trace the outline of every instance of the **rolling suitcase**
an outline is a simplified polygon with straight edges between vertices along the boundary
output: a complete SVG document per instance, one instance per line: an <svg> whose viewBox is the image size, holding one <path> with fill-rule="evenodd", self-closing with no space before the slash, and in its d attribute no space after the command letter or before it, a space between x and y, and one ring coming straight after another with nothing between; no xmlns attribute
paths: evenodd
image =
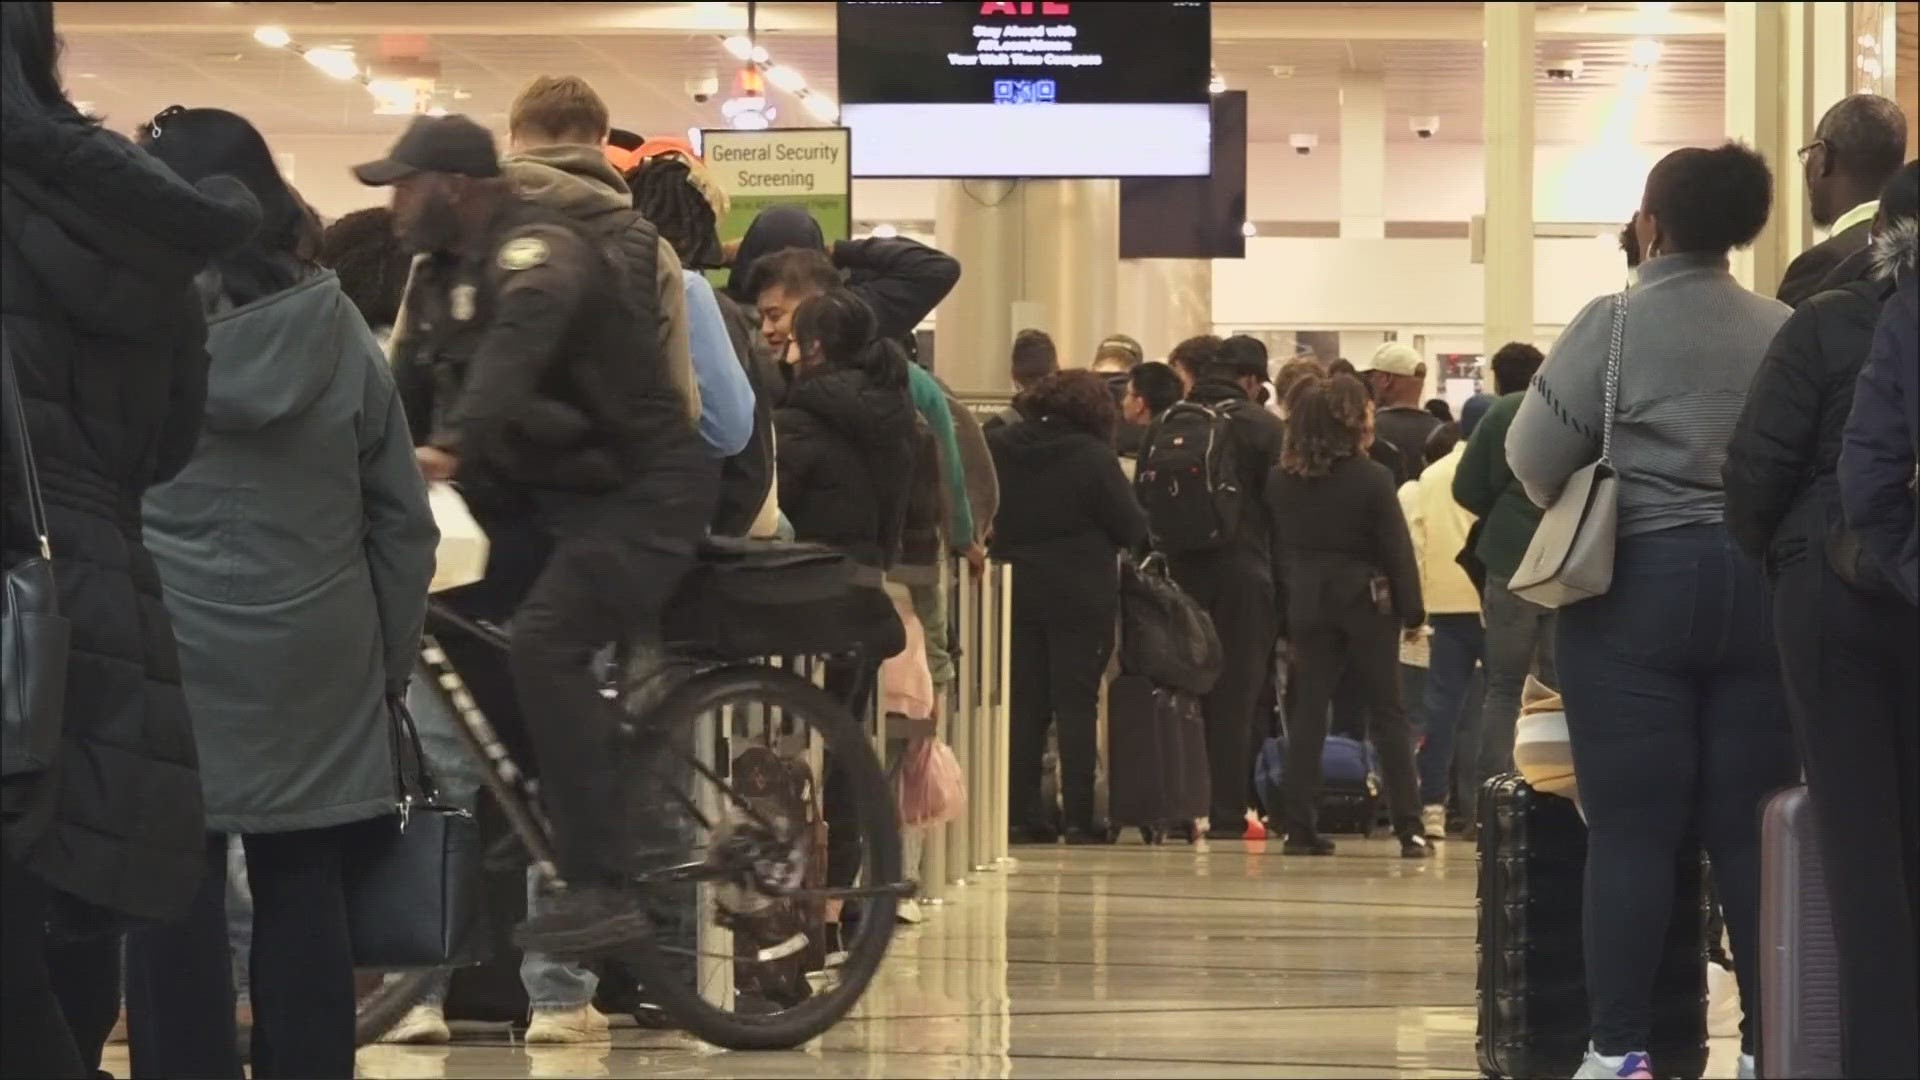
<svg viewBox="0 0 1920 1080"><path fill-rule="evenodd" d="M1503 1078L1571 1076L1579 1067L1588 1042L1589 1010L1585 993L1582 913L1587 831L1572 801L1536 792L1515 773L1490 779L1480 795L1477 901L1477 1057L1483 1076ZM1706 913L1703 860L1691 849L1682 859L1675 875L1674 913L1653 998L1654 1025L1649 1052L1662 1077L1698 1078L1707 1062Z"/></svg>
<svg viewBox="0 0 1920 1080"><path fill-rule="evenodd" d="M1783 790L1766 803L1762 819L1761 986L1760 1063L1762 1075L1779 1080L1843 1075L1838 957L1807 787L1803 785Z"/></svg>
<svg viewBox="0 0 1920 1080"><path fill-rule="evenodd" d="M1156 687L1143 677L1122 675L1110 683L1108 701L1109 813L1113 824L1151 830L1191 824L1209 814L1211 793L1204 723L1197 695Z"/></svg>

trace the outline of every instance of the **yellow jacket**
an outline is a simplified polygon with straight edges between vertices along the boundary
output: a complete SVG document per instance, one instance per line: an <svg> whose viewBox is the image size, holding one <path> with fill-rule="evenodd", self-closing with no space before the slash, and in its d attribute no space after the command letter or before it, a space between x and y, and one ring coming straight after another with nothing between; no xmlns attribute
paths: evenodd
<svg viewBox="0 0 1920 1080"><path fill-rule="evenodd" d="M1464 442L1443 459L1426 467L1419 480L1404 485L1400 494L1422 579L1422 591L1428 614L1479 614L1480 599L1469 578L1457 561L1475 517L1455 502L1452 493L1453 481L1466 447Z"/></svg>

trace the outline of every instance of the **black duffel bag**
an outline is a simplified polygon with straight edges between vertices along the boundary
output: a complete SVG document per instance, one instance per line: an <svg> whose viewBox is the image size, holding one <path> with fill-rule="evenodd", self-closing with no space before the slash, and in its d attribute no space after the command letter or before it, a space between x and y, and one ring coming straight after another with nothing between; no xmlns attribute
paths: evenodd
<svg viewBox="0 0 1920 1080"><path fill-rule="evenodd" d="M1123 562L1120 583L1120 666L1123 674L1144 677L1158 686L1203 695L1212 689L1223 665L1221 645L1209 613L1169 578L1163 558L1154 554L1138 565Z"/></svg>
<svg viewBox="0 0 1920 1080"><path fill-rule="evenodd" d="M673 651L730 660L774 656L835 656L859 653L876 660L896 655L906 647L905 632L878 572L862 567L844 553L823 545L713 538L705 543L697 564L678 589L663 616L663 642Z"/></svg>

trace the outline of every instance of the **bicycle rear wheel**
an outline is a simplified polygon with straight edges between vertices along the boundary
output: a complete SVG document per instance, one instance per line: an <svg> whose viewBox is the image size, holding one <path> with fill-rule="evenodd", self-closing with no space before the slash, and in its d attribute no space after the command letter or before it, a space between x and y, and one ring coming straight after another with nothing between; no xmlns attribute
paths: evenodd
<svg viewBox="0 0 1920 1080"><path fill-rule="evenodd" d="M646 996L706 1043L735 1050L791 1049L822 1034L856 1007L888 950L903 889L899 830L893 792L868 736L843 704L805 679L779 668L742 664L697 673L634 723L652 809L678 804L685 845L672 858L651 858L635 879L649 913L678 909L681 919L654 918L655 934L628 951ZM839 854L841 878L857 846L861 884L835 887L821 879L819 827L806 813L792 814L754 785L756 774L743 762L810 762L813 776L826 776L827 802L835 806L832 847ZM822 918L836 908L843 959L837 968L801 971L798 967L830 946L819 939Z"/></svg>

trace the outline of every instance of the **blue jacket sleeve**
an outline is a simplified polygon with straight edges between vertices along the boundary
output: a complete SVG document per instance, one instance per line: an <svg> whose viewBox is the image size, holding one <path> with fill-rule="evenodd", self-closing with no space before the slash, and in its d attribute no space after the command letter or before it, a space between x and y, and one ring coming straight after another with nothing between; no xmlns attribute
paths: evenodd
<svg viewBox="0 0 1920 1080"><path fill-rule="evenodd" d="M719 458L731 457L745 449L753 434L755 395L744 368L734 353L724 318L708 282L697 272L683 271L691 353L702 406L698 432Z"/></svg>
<svg viewBox="0 0 1920 1080"><path fill-rule="evenodd" d="M909 363L910 389L915 406L930 427L938 445L950 500L949 543L958 550L972 546L975 533L964 463L961 457L953 419L944 394L936 380L917 364Z"/></svg>
<svg viewBox="0 0 1920 1080"><path fill-rule="evenodd" d="M1916 563L1920 558L1920 545L1915 516L1916 436L1909 419L1914 413L1914 305L1909 297L1897 297L1885 307L1869 356L1857 379L1852 410L1844 430L1844 441L1838 472L1846 518L1873 556L1910 602L1920 602L1920 582L1916 576Z"/></svg>

